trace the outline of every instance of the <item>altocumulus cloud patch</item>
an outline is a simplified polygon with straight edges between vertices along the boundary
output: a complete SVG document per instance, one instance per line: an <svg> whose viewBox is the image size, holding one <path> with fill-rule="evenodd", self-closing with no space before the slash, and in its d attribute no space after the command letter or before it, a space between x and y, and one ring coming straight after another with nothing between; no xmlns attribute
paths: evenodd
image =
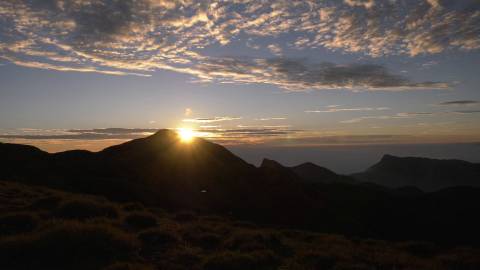
<svg viewBox="0 0 480 270"><path fill-rule="evenodd" d="M413 82L406 78L392 73L381 65L363 64L340 65L336 63L307 63L302 60L289 58L283 50L286 44L290 44L292 49L321 48L348 53L360 53L373 58L391 55L415 56L425 54L435 54L450 50L468 51L480 49L480 5L478 1L429 0L423 1L404 0L388 1L360 0L332 1L255 1L251 0L233 1L116 0L5 0L0 3L0 57L14 64L28 67L63 71L94 72L115 75L133 75L148 76L157 70L169 70L189 74L201 81L213 81L243 83L263 83L276 85L281 88L292 90L345 88L375 90L438 89L448 88L448 84L441 82ZM285 44L270 43L270 50L283 55L270 58L241 59L210 56L207 48L226 46L233 42L240 42L250 49L262 46L246 44L256 38L275 39L281 36Z"/></svg>

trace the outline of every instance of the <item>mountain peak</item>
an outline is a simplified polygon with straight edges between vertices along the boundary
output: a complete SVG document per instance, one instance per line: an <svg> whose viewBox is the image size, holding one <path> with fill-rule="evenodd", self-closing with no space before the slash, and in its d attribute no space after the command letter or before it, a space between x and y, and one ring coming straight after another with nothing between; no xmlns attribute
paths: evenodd
<svg viewBox="0 0 480 270"><path fill-rule="evenodd" d="M477 164L459 160L447 159L434 159L422 157L398 157L386 154L380 161L369 168L364 173L355 174L356 178L361 181L372 182L391 187L415 186L425 191L429 191L438 190L445 187L462 185L471 186L480 186L478 180L480 176L480 164Z"/></svg>
<svg viewBox="0 0 480 270"><path fill-rule="evenodd" d="M281 167L283 168L284 166L277 162L277 161L264 158L260 166L262 168L276 168Z"/></svg>

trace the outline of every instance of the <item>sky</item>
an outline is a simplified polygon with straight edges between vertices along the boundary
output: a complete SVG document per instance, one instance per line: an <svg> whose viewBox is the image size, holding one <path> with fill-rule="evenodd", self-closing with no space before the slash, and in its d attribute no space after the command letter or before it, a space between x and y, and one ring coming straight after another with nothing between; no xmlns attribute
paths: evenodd
<svg viewBox="0 0 480 270"><path fill-rule="evenodd" d="M107 146L151 134L161 128L190 128L199 136L236 149L241 146L268 149L313 149L328 147L396 145L478 143L480 138L480 2L476 0L397 0L273 1L233 0L229 1L149 0L2 0L0 7L0 141L31 144L51 152L80 148L97 151ZM460 146L457 151L451 148L443 156L464 156Z"/></svg>

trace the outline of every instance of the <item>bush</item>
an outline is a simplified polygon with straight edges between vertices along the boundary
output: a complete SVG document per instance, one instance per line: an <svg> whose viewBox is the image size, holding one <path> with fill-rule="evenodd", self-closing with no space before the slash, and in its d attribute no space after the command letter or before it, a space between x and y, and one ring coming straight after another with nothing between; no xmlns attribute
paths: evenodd
<svg viewBox="0 0 480 270"><path fill-rule="evenodd" d="M138 238L144 245L149 247L152 248L164 247L169 246L175 244L180 241L178 235L174 232L166 230L158 229L151 229L142 232L138 234Z"/></svg>
<svg viewBox="0 0 480 270"><path fill-rule="evenodd" d="M76 222L61 222L63 223L54 224L48 229L35 233L28 234L5 238L0 241L0 269L93 269L107 265L109 263L120 259L125 260L133 257L138 249L139 244L136 238L110 226L102 225L83 224Z"/></svg>
<svg viewBox="0 0 480 270"><path fill-rule="evenodd" d="M261 251L253 253L249 253L225 252L214 255L207 260L204 266L204 270L246 270L244 269L253 270L264 270L277 269L278 264L278 260L272 252L265 251Z"/></svg>
<svg viewBox="0 0 480 270"><path fill-rule="evenodd" d="M39 221L37 216L31 213L11 213L1 216L0 217L0 235L8 235L20 233L24 233L32 231L36 228Z"/></svg>
<svg viewBox="0 0 480 270"><path fill-rule="evenodd" d="M137 229L142 229L154 227L158 225L157 217L152 214L148 212L138 212L130 214L129 214L125 217L124 222L130 227Z"/></svg>
<svg viewBox="0 0 480 270"><path fill-rule="evenodd" d="M96 201L92 199L74 199L62 203L55 212L54 215L57 217L67 219L75 219L82 220L95 218L99 217L112 218L117 218L119 215L118 209L115 205L108 203L101 203Z"/></svg>

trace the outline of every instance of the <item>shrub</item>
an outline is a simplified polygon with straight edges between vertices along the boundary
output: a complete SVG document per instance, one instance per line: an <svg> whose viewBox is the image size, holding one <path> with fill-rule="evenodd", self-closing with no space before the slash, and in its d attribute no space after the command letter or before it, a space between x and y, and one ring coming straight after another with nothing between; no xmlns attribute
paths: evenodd
<svg viewBox="0 0 480 270"><path fill-rule="evenodd" d="M0 235L8 235L20 233L24 233L32 231L37 227L38 222L38 218L36 215L29 213L12 213L0 216Z"/></svg>
<svg viewBox="0 0 480 270"><path fill-rule="evenodd" d="M168 230L156 229L149 229L138 234L138 238L144 245L152 248L163 247L169 246L178 242L179 242L179 238L177 234L174 232Z"/></svg>
<svg viewBox="0 0 480 270"><path fill-rule="evenodd" d="M259 252L251 253L224 252L216 254L211 257L205 262L204 269L207 270L243 270L247 269L252 270L265 270L276 269L278 265L278 260L272 252L265 251Z"/></svg>
<svg viewBox="0 0 480 270"><path fill-rule="evenodd" d="M129 226L130 227L137 229L142 229L154 227L158 225L157 217L152 214L148 212L136 212L127 215L124 220L125 224Z"/></svg>
<svg viewBox="0 0 480 270"><path fill-rule="evenodd" d="M76 199L67 201L62 203L57 209L54 214L57 217L67 219L75 219L82 220L100 217L111 218L117 218L119 215L118 209L115 205L108 203L101 203L91 199L82 198L84 199Z"/></svg>
<svg viewBox="0 0 480 270"><path fill-rule="evenodd" d="M12 237L5 238L0 241L0 269L37 269L92 269L107 265L109 263L120 259L125 260L133 257L138 249L139 244L136 238L110 226L100 225L84 224L72 221L68 222L55 223L47 229L39 232Z"/></svg>

